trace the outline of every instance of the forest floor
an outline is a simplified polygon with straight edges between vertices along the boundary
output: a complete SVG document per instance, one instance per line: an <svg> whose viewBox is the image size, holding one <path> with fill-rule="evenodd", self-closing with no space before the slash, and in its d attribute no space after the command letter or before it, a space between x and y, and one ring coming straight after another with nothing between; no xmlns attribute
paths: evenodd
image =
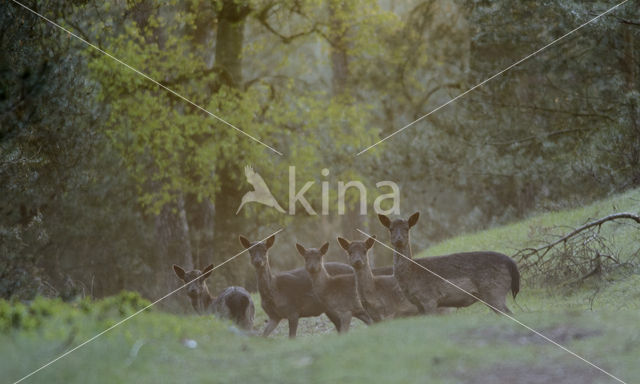
<svg viewBox="0 0 640 384"><path fill-rule="evenodd" d="M368 327L356 320L349 334L337 335L326 318L301 319L298 339L288 341L286 321L267 339L244 334L228 323L204 316L179 316L155 310L144 312L26 379L24 383L110 383L125 382L148 383L391 383L612 383L616 380L510 319L494 314L479 304L444 315L417 317L389 321ZM510 298L508 302L517 320L538 331L628 384L640 381L640 270L624 274L609 273L591 278L579 284L542 287L524 280L516 303ZM0 373L3 381L13 382L106 328L133 311L119 299L108 303L79 301L71 304L42 299L16 313L16 307L6 302L0 306L0 319L5 318L0 335ZM513 224L455 238L427 249L421 256L477 249L489 249L511 254L517 249L532 245L540 229L567 226L576 227L590 220L616 212L640 212L640 190L636 190L578 209L543 213ZM617 222L603 224L602 231L614 244L619 256L632 255L640 248L639 227ZM259 305L259 296L255 296L257 312L255 326L261 332L266 318Z"/></svg>

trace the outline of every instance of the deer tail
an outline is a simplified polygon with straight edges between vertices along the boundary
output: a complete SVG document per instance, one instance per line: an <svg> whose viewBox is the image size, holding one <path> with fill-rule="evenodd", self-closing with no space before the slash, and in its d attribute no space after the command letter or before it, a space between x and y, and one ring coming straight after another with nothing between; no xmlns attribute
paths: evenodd
<svg viewBox="0 0 640 384"><path fill-rule="evenodd" d="M511 278L511 290L514 300L516 296L520 289L520 274L516 262L512 258L508 258L506 262Z"/></svg>

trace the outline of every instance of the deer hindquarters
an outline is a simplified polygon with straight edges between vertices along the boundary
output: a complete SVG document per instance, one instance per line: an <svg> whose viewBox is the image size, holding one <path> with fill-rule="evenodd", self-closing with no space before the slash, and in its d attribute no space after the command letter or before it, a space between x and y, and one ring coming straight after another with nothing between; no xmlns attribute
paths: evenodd
<svg viewBox="0 0 640 384"><path fill-rule="evenodd" d="M232 286L234 287L229 287L216 299L215 311L220 317L227 318L231 320L243 329L252 329L255 313L255 309L253 301L249 293L242 287Z"/></svg>

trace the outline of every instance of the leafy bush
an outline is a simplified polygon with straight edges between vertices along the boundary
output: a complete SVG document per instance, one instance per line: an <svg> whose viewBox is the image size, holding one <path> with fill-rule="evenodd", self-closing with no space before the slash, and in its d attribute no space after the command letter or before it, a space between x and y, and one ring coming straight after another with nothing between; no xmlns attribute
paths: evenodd
<svg viewBox="0 0 640 384"><path fill-rule="evenodd" d="M123 291L120 294L96 301L85 299L79 300L72 303L66 303L58 298L53 299L37 297L29 303L25 303L15 300L0 300L0 332L8 332L14 330L34 330L39 328L46 322L56 319L71 323L77 322L81 317L94 316L100 320L106 320L119 319L129 315L149 305L151 303L135 292Z"/></svg>

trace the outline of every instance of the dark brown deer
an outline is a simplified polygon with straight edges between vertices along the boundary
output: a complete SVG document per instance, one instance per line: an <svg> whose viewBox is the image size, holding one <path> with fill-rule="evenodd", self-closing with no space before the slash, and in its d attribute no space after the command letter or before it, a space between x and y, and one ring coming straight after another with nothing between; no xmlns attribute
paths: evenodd
<svg viewBox="0 0 640 384"><path fill-rule="evenodd" d="M419 212L415 212L408 220L398 219L392 221L386 215L378 214L380 222L389 230L391 243L395 249L393 267L395 276L406 297L423 313L435 313L438 307L466 307L477 301L474 296L489 304L489 308L507 313L511 313L506 304L506 297L510 289L514 300L519 290L520 277L516 262L504 254L493 252L474 252L458 253L442 256L420 258L415 260L422 268L404 257L412 258L409 231L419 220ZM433 272L464 290L459 289L424 269L425 268Z"/></svg>
<svg viewBox="0 0 640 384"><path fill-rule="evenodd" d="M344 332L348 331L352 317L356 317L364 322L368 325L372 324L372 319L362 305L356 286L355 277L353 273L341 275L331 276L327 271L323 258L330 244L326 243L318 249L313 248L307 249L303 246L297 243L296 248L305 261L305 268L310 276L314 294L319 298L323 305L327 314L339 318L338 332Z"/></svg>
<svg viewBox="0 0 640 384"><path fill-rule="evenodd" d="M375 322L397 317L409 316L418 314L418 308L406 299L395 277L391 275L383 276L375 276L371 269L368 257L368 252L373 246L375 242L375 236L364 241L355 241L351 242L338 236L337 240L341 247L347 252L349 263L354 269L355 273L357 289L360 299L364 308Z"/></svg>
<svg viewBox="0 0 640 384"><path fill-rule="evenodd" d="M197 269L186 271L179 266L174 264L173 269L175 273L184 283L188 283L186 289L192 305L198 314L213 314L221 318L230 319L240 327L247 330L251 330L253 325L255 310L251 296L244 288L236 286L227 287L221 294L216 297L212 296L209 291L205 281L210 275L213 269L213 264L208 266L201 271Z"/></svg>
<svg viewBox="0 0 640 384"><path fill-rule="evenodd" d="M239 239L242 245L249 250L251 262L255 269L262 307L269 318L268 322L263 332L263 336L267 336L275 329L282 319L287 319L289 324L289 337L294 338L296 335L299 318L319 316L325 312L324 307L313 293L311 281L305 269L301 268L276 274L271 273L268 251L275 242L275 236L271 236L265 242L251 242L240 234ZM346 264L338 263L329 263L326 268L334 274L353 274L353 269ZM333 323L338 330L340 326L339 318L331 313L326 314Z"/></svg>

